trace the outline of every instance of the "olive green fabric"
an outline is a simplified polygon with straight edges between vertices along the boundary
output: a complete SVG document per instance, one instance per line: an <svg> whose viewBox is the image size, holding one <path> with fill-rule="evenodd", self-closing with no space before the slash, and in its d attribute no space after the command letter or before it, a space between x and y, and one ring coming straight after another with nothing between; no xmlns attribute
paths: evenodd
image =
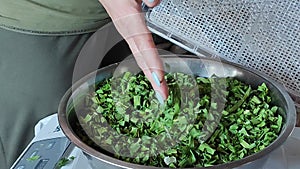
<svg viewBox="0 0 300 169"><path fill-rule="evenodd" d="M109 17L104 9L98 0L0 0L0 27L7 29L12 29L15 31L19 31L34 34L54 35L69 34L76 34L90 32L94 31L105 24Z"/></svg>
<svg viewBox="0 0 300 169"><path fill-rule="evenodd" d="M80 50L88 38L90 37L91 33L87 34L67 36L39 36L31 35L0 29L0 106L0 168L5 169L11 166L33 137L35 124L41 119L53 113L57 112L59 102L64 93L71 85L74 64Z"/></svg>

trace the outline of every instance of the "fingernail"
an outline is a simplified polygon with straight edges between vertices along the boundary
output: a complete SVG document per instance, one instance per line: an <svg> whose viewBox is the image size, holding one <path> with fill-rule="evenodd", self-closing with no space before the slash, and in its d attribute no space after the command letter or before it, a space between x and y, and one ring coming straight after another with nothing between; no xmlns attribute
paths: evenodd
<svg viewBox="0 0 300 169"><path fill-rule="evenodd" d="M148 0L149 3L153 3L155 1L153 0Z"/></svg>
<svg viewBox="0 0 300 169"><path fill-rule="evenodd" d="M164 101L162 96L159 91L155 91L156 97L160 103L160 104L164 104Z"/></svg>
<svg viewBox="0 0 300 169"><path fill-rule="evenodd" d="M154 72L152 72L152 76L157 86L160 87L160 85L161 85L158 77L156 73Z"/></svg>

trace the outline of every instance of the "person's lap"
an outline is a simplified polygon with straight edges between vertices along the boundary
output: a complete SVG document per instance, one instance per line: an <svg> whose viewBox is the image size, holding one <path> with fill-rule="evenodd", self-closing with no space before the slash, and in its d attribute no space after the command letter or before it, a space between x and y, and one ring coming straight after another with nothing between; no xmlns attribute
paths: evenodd
<svg viewBox="0 0 300 169"><path fill-rule="evenodd" d="M6 30L0 28L0 106L0 168L9 168L33 137L34 129L34 125L41 119L57 111L58 105L61 98L67 89L71 86L73 69L76 59L81 48L91 34L76 35L70 36L43 36L29 35Z"/></svg>

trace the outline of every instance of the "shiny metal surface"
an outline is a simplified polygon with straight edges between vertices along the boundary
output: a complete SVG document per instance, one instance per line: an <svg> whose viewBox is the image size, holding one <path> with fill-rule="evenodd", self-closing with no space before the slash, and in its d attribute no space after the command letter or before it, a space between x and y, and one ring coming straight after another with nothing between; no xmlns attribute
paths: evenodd
<svg viewBox="0 0 300 169"><path fill-rule="evenodd" d="M295 125L296 119L296 112L294 103L284 88L276 82L269 78L265 75L253 70L225 61L221 61L202 57L184 56L186 57L167 56L162 58L166 66L165 68L167 72L191 72L196 75L205 77L209 77L214 74L220 77L235 77L255 87L263 82L269 87L271 95L275 104L279 105L282 109L281 112L285 121L283 128L278 138L270 145L262 151L244 158L230 163L222 164L210 167L209 168L219 169L239 167L241 169L252 168L263 164L265 159L270 152L274 150L284 142L291 133ZM76 134L71 126L72 119L70 119L73 115L71 110L73 105L70 103L80 100L80 93L88 91L95 83L124 71L139 71L139 70L134 60L130 59L118 64L114 64L98 70L86 76L73 85L65 94L60 103L58 113L59 123L66 136L78 147L85 153L93 168L134 168L153 169L159 167L155 167L139 165L122 161L97 151L83 142Z"/></svg>

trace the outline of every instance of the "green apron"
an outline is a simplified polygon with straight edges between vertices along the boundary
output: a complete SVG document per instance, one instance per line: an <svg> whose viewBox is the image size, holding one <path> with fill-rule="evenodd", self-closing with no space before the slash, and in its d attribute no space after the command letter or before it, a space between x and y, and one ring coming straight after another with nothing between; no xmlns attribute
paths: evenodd
<svg viewBox="0 0 300 169"><path fill-rule="evenodd" d="M34 129L34 125L42 118L57 112L58 104L65 91L71 86L73 69L78 53L83 45L91 34L68 36L34 36L0 29L0 52L0 87L0 105L1 109L0 114L0 149L2 148L0 155L0 169L9 168L33 137Z"/></svg>
<svg viewBox="0 0 300 169"><path fill-rule="evenodd" d="M34 136L34 125L41 119L53 113L57 112L59 101L67 89L71 87L73 68L80 50L92 33L110 21L108 16L97 0L87 0L83 2L82 0L20 0L16 1L6 0L0 0L0 109L0 168L5 169L10 167Z"/></svg>
<svg viewBox="0 0 300 169"><path fill-rule="evenodd" d="M100 27L106 22L109 17L100 3L96 0L30 0L0 0L0 27L11 30L20 32L24 32L32 34L43 35L57 35L78 34L97 31L96 30Z"/></svg>

